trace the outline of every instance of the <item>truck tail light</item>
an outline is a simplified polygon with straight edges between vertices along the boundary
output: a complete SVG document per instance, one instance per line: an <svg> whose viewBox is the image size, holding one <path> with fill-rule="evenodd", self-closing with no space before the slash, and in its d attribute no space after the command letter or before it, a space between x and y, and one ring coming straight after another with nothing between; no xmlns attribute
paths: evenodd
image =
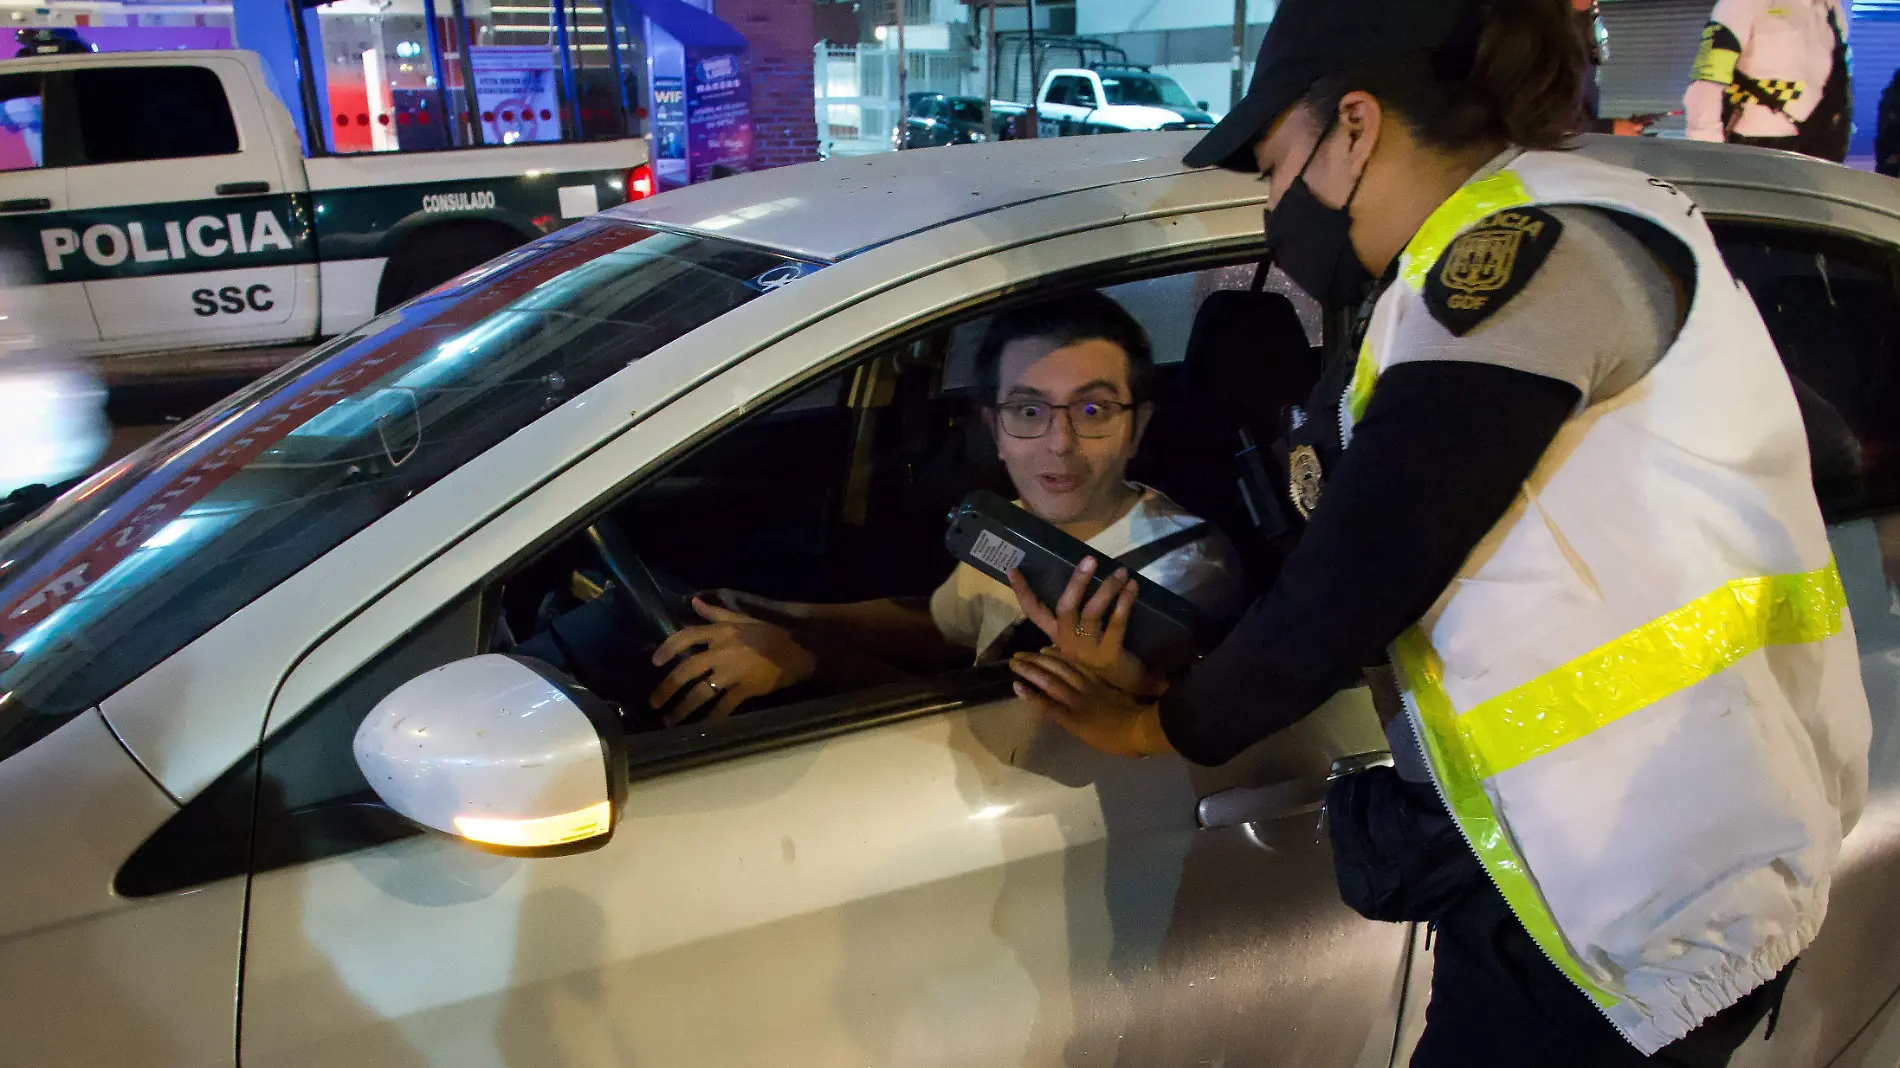
<svg viewBox="0 0 1900 1068"><path fill-rule="evenodd" d="M632 201L641 199L654 195L657 191L656 178L650 166L645 163L629 171L627 178L627 200Z"/></svg>

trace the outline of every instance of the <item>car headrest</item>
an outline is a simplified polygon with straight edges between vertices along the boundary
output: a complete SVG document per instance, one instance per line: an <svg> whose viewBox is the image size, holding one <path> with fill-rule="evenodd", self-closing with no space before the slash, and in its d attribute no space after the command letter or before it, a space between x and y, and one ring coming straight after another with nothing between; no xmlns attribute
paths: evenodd
<svg viewBox="0 0 1900 1068"><path fill-rule="evenodd" d="M1207 295L1198 309L1185 354L1187 380L1198 401L1238 429L1248 429L1256 438L1277 436L1282 410L1288 405L1304 401L1318 379L1321 363L1319 350L1309 346L1305 330L1292 302L1280 292L1224 290Z"/></svg>

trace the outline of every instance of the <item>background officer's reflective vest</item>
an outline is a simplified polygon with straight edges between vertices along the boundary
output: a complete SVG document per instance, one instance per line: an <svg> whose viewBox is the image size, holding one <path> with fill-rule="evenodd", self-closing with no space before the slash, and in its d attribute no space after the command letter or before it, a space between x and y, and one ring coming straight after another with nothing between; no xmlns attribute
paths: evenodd
<svg viewBox="0 0 1900 1068"><path fill-rule="evenodd" d="M1719 115L1698 104L1694 91L1685 97L1690 138L1724 140L1727 135L1746 137L1796 137L1809 122L1840 126L1844 137L1849 103L1846 36L1848 19L1836 0L1719 0L1712 11L1691 74L1692 80L1723 86Z"/></svg>
<svg viewBox="0 0 1900 1068"><path fill-rule="evenodd" d="M1803 425L1789 381L1750 297L1731 277L1699 212L1673 187L1631 171L1556 153L1530 152L1467 184L1433 214L1402 255L1397 280L1379 300L1341 416L1348 443L1406 317L1430 314L1421 292L1434 269L1454 288L1486 285L1442 253L1499 211L1536 204L1587 204L1641 217L1683 241L1696 259L1695 297L1678 339L1646 377L1616 397L1582 408L1563 427L1521 494L1426 616L1393 647L1408 706L1441 792L1484 865L1537 943L1643 1052L1653 1052L1775 974L1813 939L1825 913L1832 866L1865 798L1870 723L1845 601L1812 487Z"/></svg>

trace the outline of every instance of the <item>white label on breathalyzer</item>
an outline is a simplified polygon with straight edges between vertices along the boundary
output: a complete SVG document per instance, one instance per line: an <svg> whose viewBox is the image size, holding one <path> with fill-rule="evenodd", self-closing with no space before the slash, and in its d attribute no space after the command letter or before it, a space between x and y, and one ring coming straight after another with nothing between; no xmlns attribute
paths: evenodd
<svg viewBox="0 0 1900 1068"><path fill-rule="evenodd" d="M978 536L970 553L976 559L997 569L1006 572L1018 566L1027 557L1025 552L988 531L981 531Z"/></svg>

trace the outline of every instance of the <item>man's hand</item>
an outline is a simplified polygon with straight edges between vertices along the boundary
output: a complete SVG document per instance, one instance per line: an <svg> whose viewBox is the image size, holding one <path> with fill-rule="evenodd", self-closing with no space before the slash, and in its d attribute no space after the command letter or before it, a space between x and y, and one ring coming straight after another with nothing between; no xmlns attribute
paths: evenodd
<svg viewBox="0 0 1900 1068"><path fill-rule="evenodd" d="M1648 124L1633 118L1614 118L1612 122L1612 133L1617 136L1640 136L1646 132Z"/></svg>
<svg viewBox="0 0 1900 1068"><path fill-rule="evenodd" d="M1160 725L1158 707L1109 684L1090 671L1047 654L1018 654L1010 663L1019 680L1014 686L1016 695L1087 744L1109 755L1131 758L1174 752Z"/></svg>
<svg viewBox="0 0 1900 1068"><path fill-rule="evenodd" d="M670 725L677 725L711 702L708 721L724 720L744 702L810 679L816 670L816 658L782 627L694 598L693 607L709 625L684 628L666 640L653 655L652 662L659 667L699 647L701 651L684 657L650 695L650 706L660 709L683 689L688 691L665 721Z"/></svg>
<svg viewBox="0 0 1900 1068"><path fill-rule="evenodd" d="M1084 604L1087 587L1099 564L1092 556L1081 561L1052 611L1042 604L1019 571L1010 571L1010 585L1025 616L1048 636L1055 653L1068 662L1085 668L1111 685L1138 694L1157 695L1163 687L1162 680L1122 646L1139 589L1126 569L1117 569Z"/></svg>
<svg viewBox="0 0 1900 1068"><path fill-rule="evenodd" d="M711 605L748 616L753 619L793 629L803 622L810 606L766 598L743 591L722 588L700 592L696 598Z"/></svg>

